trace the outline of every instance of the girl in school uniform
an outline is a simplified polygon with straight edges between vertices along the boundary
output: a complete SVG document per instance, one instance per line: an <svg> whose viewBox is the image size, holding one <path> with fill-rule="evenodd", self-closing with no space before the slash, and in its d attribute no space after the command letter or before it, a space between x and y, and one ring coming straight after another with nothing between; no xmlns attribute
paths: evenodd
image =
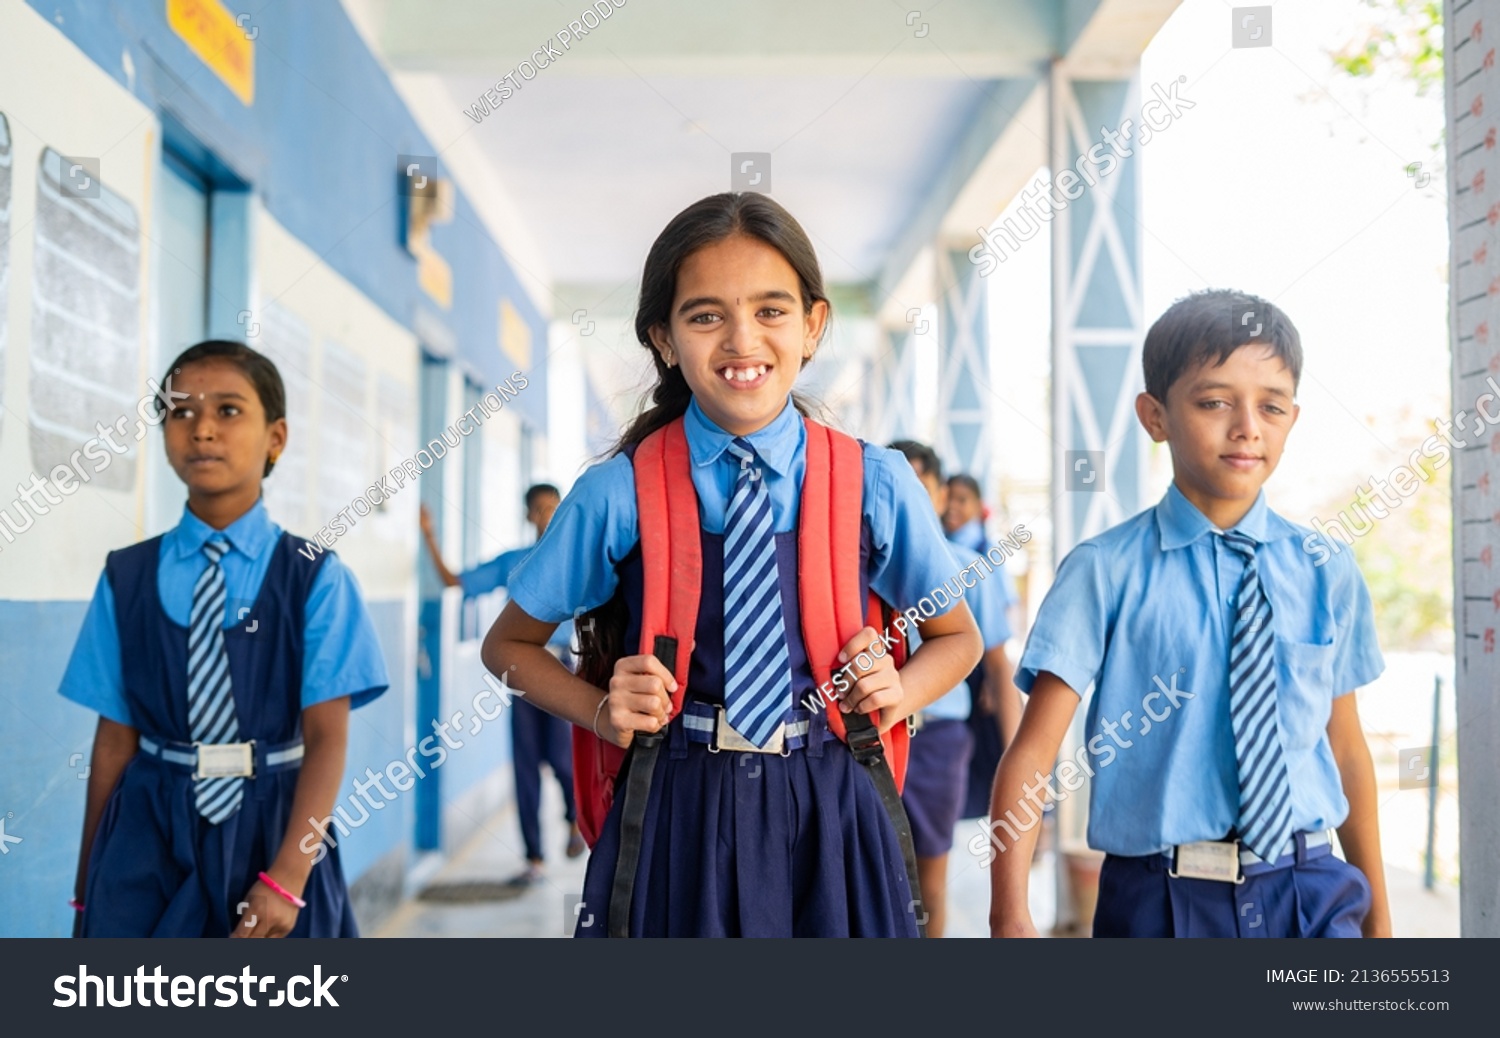
<svg viewBox="0 0 1500 1038"><path fill-rule="evenodd" d="M528 700L627 749L638 733L666 732L646 801L627 929L632 936L917 936L920 922L897 833L869 774L829 731L824 713L801 705L816 694L800 632L798 581L832 578L798 570L797 507L807 463L807 435L792 385L818 347L830 312L817 259L805 232L785 210L765 195L749 193L707 197L676 215L651 248L643 273L635 333L656 367L655 403L631 424L610 458L589 468L559 507L543 539L511 576L511 599L485 641L485 665L526 691ZM702 530L703 583L685 707L670 717L674 676L655 656L638 655L642 578L632 453L648 433L683 418ZM952 576L955 568L930 501L901 454L867 444L863 446L862 568L865 584L897 609L913 606ZM980 656L980 638L966 606L952 603L922 624L923 645L898 673L886 652L840 700L840 709L872 715L883 732L961 681ZM621 796L617 795L590 860L578 913L577 936L605 936L621 843ZM543 646L556 624L586 611L579 625L585 680L568 672ZM782 752L716 752L705 732L722 724L758 747L773 745L776 731L800 732ZM879 638L868 626L844 646L840 661L851 660Z"/></svg>
<svg viewBox="0 0 1500 1038"><path fill-rule="evenodd" d="M207 340L181 353L164 382L171 394L163 425L166 457L189 493L182 520L168 533L109 554L63 680L60 694L98 712L74 901L78 936L358 936L336 848L324 848L316 820L329 816L344 769L349 710L376 698L389 685L382 656L354 577L330 551L309 560L265 512L260 489L288 440L283 382L273 362L240 343Z"/></svg>

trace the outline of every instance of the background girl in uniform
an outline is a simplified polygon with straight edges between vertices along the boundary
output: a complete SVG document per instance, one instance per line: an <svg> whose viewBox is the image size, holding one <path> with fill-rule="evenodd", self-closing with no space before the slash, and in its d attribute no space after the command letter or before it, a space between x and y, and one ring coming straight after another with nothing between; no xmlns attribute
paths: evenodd
<svg viewBox="0 0 1500 1038"><path fill-rule="evenodd" d="M109 554L61 686L61 694L99 713L73 905L79 911L75 933L86 936L357 936L336 847L322 859L299 848L322 840L314 820L329 816L343 774L349 710L376 698L388 685L384 663L354 577L330 551L308 560L265 512L260 488L288 441L283 382L271 361L240 343L208 340L181 353L164 380L174 399L163 426L167 460L189 492L181 522L166 534Z"/></svg>
<svg viewBox="0 0 1500 1038"><path fill-rule="evenodd" d="M764 194L722 194L703 199L675 217L655 242L645 264L635 332L656 366L655 403L630 426L612 457L584 472L536 548L512 575L510 601L486 640L483 659L537 704L625 748L640 733L669 729L667 747L653 772L630 919L631 935L738 936L917 935L917 923L898 838L872 783L843 744L832 741L823 713L795 706L815 692L798 623L797 506L806 467L806 431L791 386L819 345L830 311L815 253L797 221ZM634 654L642 584L632 451L648 434L682 417L703 532L703 588L686 705L679 716L669 717L674 677L655 657ZM955 570L930 502L900 454L864 445L864 544L859 547L870 587L897 608L914 605ZM885 730L960 681L980 656L980 638L962 603L924 623L922 647L898 673L887 653L842 700L841 709L876 715ZM618 795L588 867L578 935L603 936L619 844ZM738 732L762 748L781 723L809 725L805 744L786 753L713 753L685 718L711 716L721 703L723 719L748 718ZM585 673L602 687L569 673L543 646L555 625L582 610L595 611L579 625ZM868 626L843 648L847 660L877 639Z"/></svg>
<svg viewBox="0 0 1500 1038"><path fill-rule="evenodd" d="M993 779L1004 747L1010 743L1018 729L1023 706L1021 695L1014 683L1014 669L1004 645L987 650L979 668L968 677L974 699L968 721L975 743L961 818L980 818L988 812ZM992 543L984 525L990 514L983 500L978 480L967 473L956 473L947 479L942 521L950 541L960 550L976 555L985 553ZM1013 636L1021 637L1024 618L1014 581L1013 564L1000 567L986 583Z"/></svg>

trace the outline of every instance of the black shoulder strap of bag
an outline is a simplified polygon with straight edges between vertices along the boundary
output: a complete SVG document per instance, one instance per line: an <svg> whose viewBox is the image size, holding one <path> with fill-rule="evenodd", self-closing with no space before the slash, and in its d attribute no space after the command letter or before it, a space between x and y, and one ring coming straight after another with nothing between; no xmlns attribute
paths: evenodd
<svg viewBox="0 0 1500 1038"><path fill-rule="evenodd" d="M636 732L624 765L625 779L621 800L619 849L614 872L608 916L608 937L629 937L632 902L644 837L644 821L655 768L667 732L663 730L653 733ZM666 636L656 636L653 649L654 655L671 673L676 671L677 639Z"/></svg>
<svg viewBox="0 0 1500 1038"><path fill-rule="evenodd" d="M844 716L848 745L857 762L864 766L874 784L900 843L913 902L907 907L915 915L920 936L926 936L926 913L923 905L911 826L880 738L878 728L870 715L851 713Z"/></svg>

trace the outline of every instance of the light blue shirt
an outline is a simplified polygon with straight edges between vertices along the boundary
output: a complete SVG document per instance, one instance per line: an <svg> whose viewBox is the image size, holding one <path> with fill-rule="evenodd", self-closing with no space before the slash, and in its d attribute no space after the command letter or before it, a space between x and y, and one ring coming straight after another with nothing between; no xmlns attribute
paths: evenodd
<svg viewBox="0 0 1500 1038"><path fill-rule="evenodd" d="M947 547L953 557L953 569L947 578L948 592L960 589L984 640L984 651L988 652L997 645L1004 645L1011 636L1011 626L1001 599L1002 592L999 583L1004 572L998 568L992 573L982 564L970 571L975 585L968 589L955 575L981 555L979 550L951 539ZM922 721L965 721L974 707L974 696L969 689L969 681L962 681L922 708ZM921 634L914 630L909 633L910 652L923 642ZM980 573L989 573L981 579Z"/></svg>
<svg viewBox="0 0 1500 1038"><path fill-rule="evenodd" d="M622 454L588 468L559 506L537 546L511 573L510 594L524 611L541 622L556 623L609 601L618 585L616 567L640 540L632 461ZM873 536L867 571L870 585L886 602L899 609L911 607L955 575L956 567L928 496L902 454L866 443L863 448L863 514ZM746 438L760 459L776 533L794 530L805 468L806 430L790 400L773 422ZM685 430L702 527L711 533L721 533L739 465L725 450L734 437L711 422L694 401L685 414Z"/></svg>
<svg viewBox="0 0 1500 1038"><path fill-rule="evenodd" d="M972 554L977 555L985 552L988 546L988 536L980 519L976 518L969 521L949 535L950 541L962 548L966 548Z"/></svg>
<svg viewBox="0 0 1500 1038"><path fill-rule="evenodd" d="M1090 847L1119 855L1142 856L1185 842L1222 838L1238 817L1237 764L1229 712L1228 653L1234 603L1244 571L1244 559L1226 546L1216 527L1173 485L1158 505L1079 545L1065 558L1037 617L1015 678L1018 686L1029 693L1040 671L1051 672L1080 694L1095 688L1087 713L1083 762L1093 769L1088 834ZM1258 541L1257 564L1273 614L1278 723L1288 771L1293 829L1312 830L1340 826L1349 810L1326 733L1334 699L1374 680L1383 670L1368 591L1350 553L1339 553L1319 567L1301 545L1310 532L1269 510L1263 492L1235 529ZM1065 779L1081 784L1079 772L1068 771ZM1065 775L1058 771L1055 788L1064 788Z"/></svg>
<svg viewBox="0 0 1500 1038"><path fill-rule="evenodd" d="M351 696L351 707L359 707L378 697L389 685L383 654L353 575L331 551L314 579L305 609L302 709L341 696ZM163 536L157 572L158 589L166 617L184 627L189 623L194 585L209 562L202 545L214 534L227 538L232 548L221 559L227 594L224 628L233 627L255 601L282 532L259 500L249 512L219 532L185 509L180 523ZM117 723L134 726L124 689L114 595L106 574L101 574L59 690L65 697Z"/></svg>
<svg viewBox="0 0 1500 1038"><path fill-rule="evenodd" d="M491 593L502 588L507 588L514 569L532 550L533 546L507 551L457 575L464 597L471 598ZM549 638L547 644L557 649L572 652L573 621L569 619L560 624Z"/></svg>
<svg viewBox="0 0 1500 1038"><path fill-rule="evenodd" d="M981 520L976 518L966 523L950 536L951 541L962 548L967 548L976 557L986 551L991 545L986 531ZM1002 566L996 574L992 574L988 579L995 582L1001 607L1006 610L1020 601L1010 568Z"/></svg>
<svg viewBox="0 0 1500 1038"><path fill-rule="evenodd" d="M1012 633L1006 613L1001 583L1004 574L1003 567L988 571L983 563L971 571L975 584L974 588L964 588L961 580L956 582L978 625L986 652L1005 643ZM922 710L924 721L967 719L972 709L972 693L966 679ZM955 573L976 560L982 548L975 549L968 543L959 543L955 537L949 544ZM910 636L910 647L913 652L921 643L920 632L913 631ZM956 584L950 577L947 585L951 590ZM988 573L981 579L977 578L984 573Z"/></svg>

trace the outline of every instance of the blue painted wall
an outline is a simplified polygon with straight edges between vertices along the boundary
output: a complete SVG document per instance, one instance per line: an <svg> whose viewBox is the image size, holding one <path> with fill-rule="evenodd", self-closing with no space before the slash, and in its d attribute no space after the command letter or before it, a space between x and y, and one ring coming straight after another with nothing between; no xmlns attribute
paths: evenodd
<svg viewBox="0 0 1500 1038"><path fill-rule="evenodd" d="M67 902L73 891L86 790L85 776L98 716L61 698L56 692L85 613L86 602L28 603L0 601L0 707L0 815L5 816L5 834L23 842L9 844L0 862L0 936L67 935L71 930L73 913Z"/></svg>
<svg viewBox="0 0 1500 1038"><path fill-rule="evenodd" d="M414 709L413 664L405 653L405 605L392 602L367 603L393 683L382 697L350 714L346 772L336 803L345 807L346 818L359 818L361 813L349 803L355 780L367 781L366 768L381 772L391 760L403 759L408 748L405 732ZM387 801L376 791L369 796L380 808L372 810L362 799L369 820L338 842L346 876L352 883L389 850L410 842L415 811L414 790L403 793L399 793L394 800Z"/></svg>
<svg viewBox="0 0 1500 1038"><path fill-rule="evenodd" d="M0 815L5 815L5 835L16 838L0 861L0 936L67 936L73 923L67 901L72 896L86 792L86 776L97 716L55 694L87 609L83 602L0 602L0 698ZM368 604L392 677L392 687L381 698L351 714L346 772L337 800L353 818L358 814L347 805L353 781L405 755L405 729L412 710L411 665L404 653L404 608L399 602ZM346 876L353 881L382 856L410 839L415 804L411 792L384 803L378 793L371 795L384 805L340 844Z"/></svg>

